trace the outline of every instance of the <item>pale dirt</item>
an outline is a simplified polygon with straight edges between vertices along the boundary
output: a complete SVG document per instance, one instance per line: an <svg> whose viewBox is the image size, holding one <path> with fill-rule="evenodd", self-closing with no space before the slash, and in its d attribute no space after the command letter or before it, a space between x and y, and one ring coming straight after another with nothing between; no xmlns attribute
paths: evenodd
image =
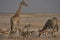
<svg viewBox="0 0 60 40"><path fill-rule="evenodd" d="M33 30L37 31L37 30L42 28L48 19L52 18L53 17L57 17L58 19L58 23L59 29L60 29L60 14L21 14L20 24L20 28L24 27L26 25L30 24L31 26L29 30ZM10 29L10 20L11 16L15 15L13 14L0 14L0 28L4 30ZM43 37L39 38L35 37L30 39L31 40L60 40L60 37L59 35L59 37L55 38L41 38ZM15 37L14 39L12 38L7 38L3 37L5 38L0 38L0 40L15 40ZM21 38L17 38L17 40L23 40ZM59 31L58 34L60 35L60 31L60 30ZM27 39L26 39L24 40L29 40Z"/></svg>

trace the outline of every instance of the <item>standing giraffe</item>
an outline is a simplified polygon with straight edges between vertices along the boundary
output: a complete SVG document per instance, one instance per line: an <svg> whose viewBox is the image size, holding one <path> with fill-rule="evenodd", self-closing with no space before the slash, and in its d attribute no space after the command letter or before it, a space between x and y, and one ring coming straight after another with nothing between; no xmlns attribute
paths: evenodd
<svg viewBox="0 0 60 40"><path fill-rule="evenodd" d="M17 11L16 11L15 15L11 17L10 21L11 25L11 31L13 31L17 29L18 28L19 28L20 19L20 15L22 12L21 13L22 6L26 6L27 7L28 6L26 2L23 0L22 0Z"/></svg>

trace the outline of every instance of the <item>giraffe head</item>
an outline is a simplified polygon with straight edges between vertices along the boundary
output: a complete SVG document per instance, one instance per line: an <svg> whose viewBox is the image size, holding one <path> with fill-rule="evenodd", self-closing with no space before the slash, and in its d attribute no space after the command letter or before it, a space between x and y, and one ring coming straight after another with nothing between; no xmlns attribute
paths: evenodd
<svg viewBox="0 0 60 40"><path fill-rule="evenodd" d="M27 7L29 5L23 0L20 4Z"/></svg>

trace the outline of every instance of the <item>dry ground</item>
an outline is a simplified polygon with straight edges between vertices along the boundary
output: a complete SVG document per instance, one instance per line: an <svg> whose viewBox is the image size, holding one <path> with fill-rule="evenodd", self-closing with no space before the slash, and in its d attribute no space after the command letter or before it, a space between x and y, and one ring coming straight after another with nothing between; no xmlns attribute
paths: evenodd
<svg viewBox="0 0 60 40"><path fill-rule="evenodd" d="M31 26L29 30L33 30L38 31L36 30L41 29L47 20L53 17L57 17L58 19L59 32L57 33L60 35L60 18L60 14L21 14L20 24L20 28L24 27L26 25L30 24ZM5 14L0 14L0 28L4 29L2 30L10 29L10 20L11 16L15 15L11 13L12 14L7 14L9 13ZM60 40L60 36L58 37L56 38L44 38L46 37L42 38L43 37L39 38L35 37L36 38L31 38L31 40ZM8 38L3 37L5 38L0 38L0 40L14 40L16 39ZM17 38L17 40L23 40L21 38ZM28 40L27 38L26 40Z"/></svg>

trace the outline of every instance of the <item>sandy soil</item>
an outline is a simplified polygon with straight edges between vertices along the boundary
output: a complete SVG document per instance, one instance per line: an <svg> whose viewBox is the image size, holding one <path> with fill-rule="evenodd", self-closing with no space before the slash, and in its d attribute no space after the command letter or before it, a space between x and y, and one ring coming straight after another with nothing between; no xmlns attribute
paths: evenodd
<svg viewBox="0 0 60 40"><path fill-rule="evenodd" d="M31 26L29 30L33 30L37 31L37 30L42 28L48 19L49 19L53 17L57 17L58 19L58 26L60 26L60 14L21 14L20 25L21 28L25 26L26 25L30 24ZM0 28L4 30L9 29L10 29L10 20L11 16L15 15L14 14L10 14L6 13L8 14L0 14ZM56 40L60 40L60 36L58 37L56 38L47 38L45 37L41 38L43 37L39 38L35 37L34 38L30 38L29 40ZM5 37L1 38L0 36L0 40L15 40L15 38L7 38ZM17 38L16 40L23 40L21 38ZM60 35L60 31L59 29L58 35L59 34ZM29 39L25 39L26 40L28 40ZM58 28L60 29L60 27Z"/></svg>

